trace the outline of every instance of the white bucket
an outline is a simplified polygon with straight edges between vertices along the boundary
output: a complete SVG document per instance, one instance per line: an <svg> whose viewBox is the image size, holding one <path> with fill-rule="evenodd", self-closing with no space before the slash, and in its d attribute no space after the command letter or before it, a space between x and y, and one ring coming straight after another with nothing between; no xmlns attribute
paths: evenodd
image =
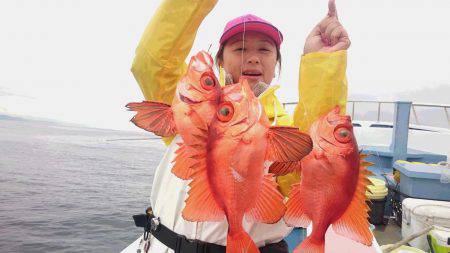
<svg viewBox="0 0 450 253"><path fill-rule="evenodd" d="M402 237L405 238L417 232L422 231L430 226L435 225L446 227L450 227L450 202L407 198L402 202ZM430 249L427 241L426 234L409 242L411 246L427 251Z"/></svg>

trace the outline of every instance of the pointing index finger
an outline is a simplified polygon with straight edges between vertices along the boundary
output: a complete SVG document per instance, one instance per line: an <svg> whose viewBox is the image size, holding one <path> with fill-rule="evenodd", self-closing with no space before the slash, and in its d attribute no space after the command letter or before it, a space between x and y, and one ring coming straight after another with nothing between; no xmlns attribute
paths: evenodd
<svg viewBox="0 0 450 253"><path fill-rule="evenodd" d="M338 18L337 16L337 12L336 7L335 0L329 0L328 5L328 15L329 17L333 17L337 19Z"/></svg>

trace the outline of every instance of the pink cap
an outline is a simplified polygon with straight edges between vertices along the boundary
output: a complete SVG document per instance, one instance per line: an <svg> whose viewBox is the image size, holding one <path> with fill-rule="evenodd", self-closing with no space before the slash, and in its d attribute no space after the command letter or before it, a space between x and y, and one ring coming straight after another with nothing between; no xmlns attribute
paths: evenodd
<svg viewBox="0 0 450 253"><path fill-rule="evenodd" d="M220 44L222 44L230 38L235 35L242 32L247 31L253 31L262 33L266 35L272 39L275 43L278 49L283 40L283 36L279 30L269 22L252 14L248 14L243 16L238 17L232 20L227 23L220 39Z"/></svg>

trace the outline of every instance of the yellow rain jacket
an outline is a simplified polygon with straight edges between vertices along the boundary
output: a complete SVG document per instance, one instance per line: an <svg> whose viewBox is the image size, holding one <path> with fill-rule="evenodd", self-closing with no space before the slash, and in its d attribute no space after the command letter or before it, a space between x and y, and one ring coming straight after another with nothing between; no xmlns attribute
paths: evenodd
<svg viewBox="0 0 450 253"><path fill-rule="evenodd" d="M206 15L210 12L218 0L165 0L156 12L144 33L138 46L132 67L132 71L143 93L146 100L155 101L171 104L178 81L188 68L185 61L191 49L199 26ZM300 65L299 92L300 100L295 110L293 117L287 114L282 105L276 97L275 92L278 86L272 86L259 97L267 115L272 122L277 115L277 124L298 126L302 131L307 131L312 122L320 116L329 111L336 105L341 106L341 111L345 112L347 93L347 83L345 74L346 68L346 50L332 53L312 53L302 56ZM293 173L278 178L281 192L287 196L291 184L299 180L299 175ZM170 143L171 139L165 139L166 144Z"/></svg>

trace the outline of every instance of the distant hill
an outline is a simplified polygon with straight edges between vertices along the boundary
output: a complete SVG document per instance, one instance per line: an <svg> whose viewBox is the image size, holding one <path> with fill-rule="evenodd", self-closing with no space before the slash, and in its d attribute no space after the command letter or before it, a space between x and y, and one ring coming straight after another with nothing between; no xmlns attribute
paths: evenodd
<svg viewBox="0 0 450 253"><path fill-rule="evenodd" d="M418 103L422 103L445 104L450 104L450 84L443 84L435 85L428 88L424 88L416 90L409 91L395 94L395 97L400 100L407 100L412 101Z"/></svg>
<svg viewBox="0 0 450 253"><path fill-rule="evenodd" d="M148 139L161 139L157 136L144 130L135 131L131 131L99 128L92 127L74 123L70 123L51 119L28 116L16 115L7 114L0 112L0 125L5 124L11 127L18 128L24 127L30 129L30 131L39 131L43 129L52 129L53 132L55 128L56 129L63 130L69 132L73 132L73 131L87 135L91 134L98 135L106 135L104 134L123 136L125 141L127 137L131 136L135 138L138 137L144 137ZM120 139L119 137L115 139Z"/></svg>
<svg viewBox="0 0 450 253"><path fill-rule="evenodd" d="M27 120L21 117L8 115L6 114L1 114L0 112L0 120L6 120L21 121L25 121Z"/></svg>
<svg viewBox="0 0 450 253"><path fill-rule="evenodd" d="M54 124L66 124L71 125L71 123L67 123L52 119L36 117L24 115L17 115L0 112L0 120L22 121L36 122ZM76 125L78 124L74 124L72 125Z"/></svg>

